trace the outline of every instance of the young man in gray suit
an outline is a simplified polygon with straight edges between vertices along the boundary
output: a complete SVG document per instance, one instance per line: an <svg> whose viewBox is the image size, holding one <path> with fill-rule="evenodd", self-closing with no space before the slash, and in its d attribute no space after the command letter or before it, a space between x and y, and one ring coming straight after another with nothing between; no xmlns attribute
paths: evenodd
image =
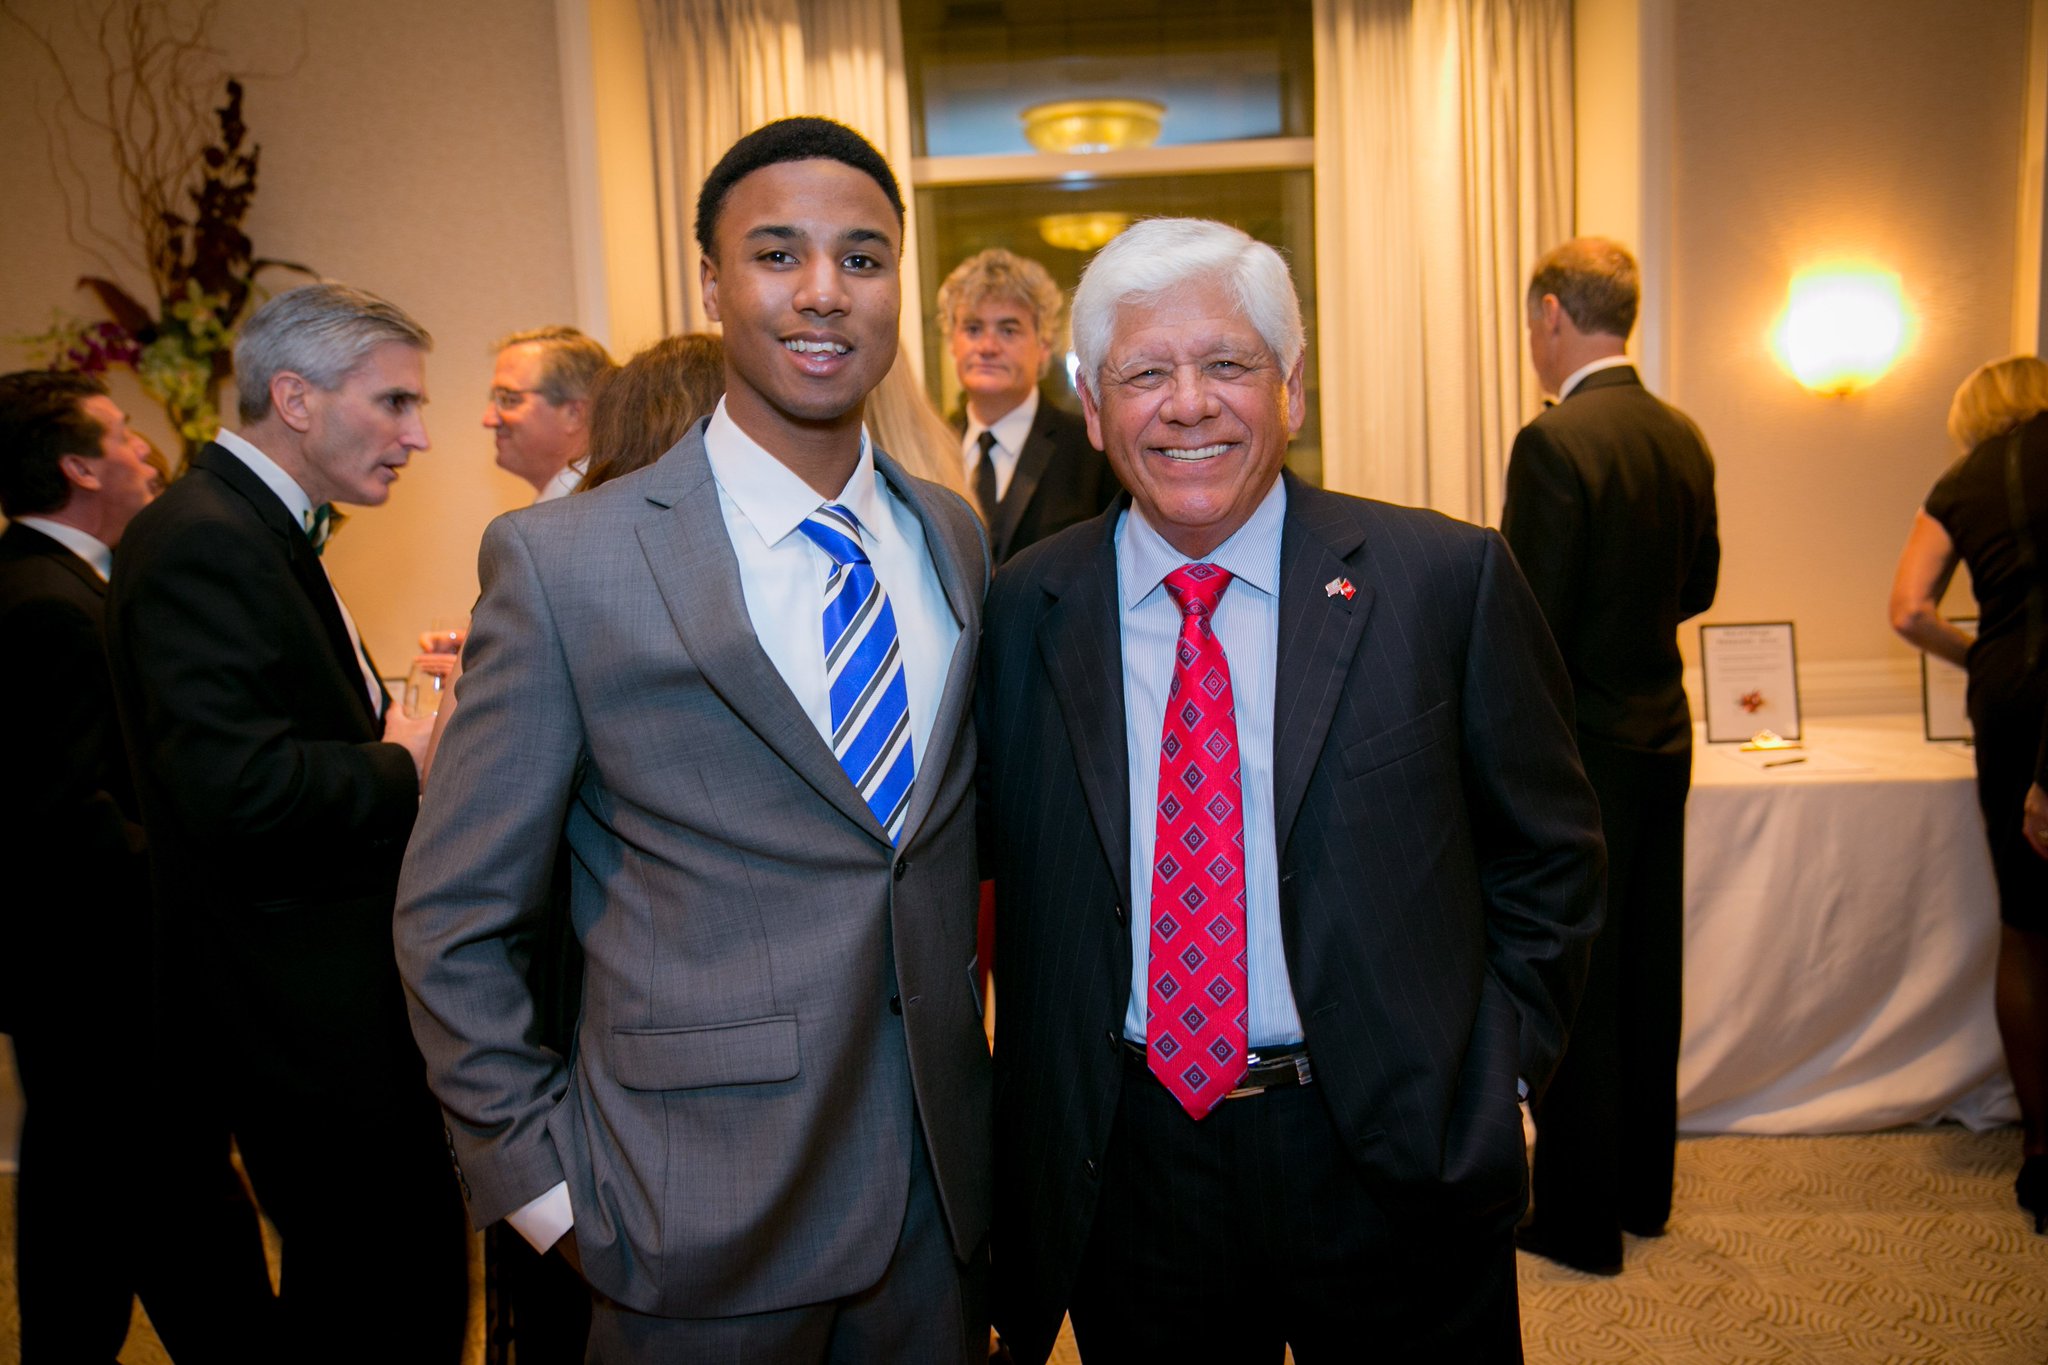
<svg viewBox="0 0 2048 1365"><path fill-rule="evenodd" d="M843 126L807 117L770 124L732 147L701 190L697 226L707 310L724 325L727 389L718 410L655 465L596 491L501 517L487 532L466 670L405 869L396 939L415 1024L479 1226L507 1218L538 1247L558 1246L594 1287L593 1360L968 1360L984 1352L990 1074L975 982L974 738L967 712L987 560L974 515L960 498L909 477L863 435L863 403L896 357L903 206L894 178L875 150ZM525 967L560 839L571 854L571 917L585 952L582 1017L568 1058L535 1043Z"/></svg>

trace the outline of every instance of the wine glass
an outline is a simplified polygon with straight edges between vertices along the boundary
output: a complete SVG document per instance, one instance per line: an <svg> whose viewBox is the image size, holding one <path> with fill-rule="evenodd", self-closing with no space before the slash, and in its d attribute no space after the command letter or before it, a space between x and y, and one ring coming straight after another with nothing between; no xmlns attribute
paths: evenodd
<svg viewBox="0 0 2048 1365"><path fill-rule="evenodd" d="M435 617L420 637L422 652L415 660L406 682L404 704L406 714L414 718L436 715L441 708L443 694L460 670L460 652L467 635L467 622L461 618Z"/></svg>

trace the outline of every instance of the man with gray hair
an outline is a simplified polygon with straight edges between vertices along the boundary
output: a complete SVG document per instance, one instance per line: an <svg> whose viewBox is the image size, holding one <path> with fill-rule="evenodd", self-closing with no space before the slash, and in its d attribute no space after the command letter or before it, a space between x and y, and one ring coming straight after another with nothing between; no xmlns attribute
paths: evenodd
<svg viewBox="0 0 2048 1365"><path fill-rule="evenodd" d="M1560 1055L1599 909L1599 816L1571 744L1569 684L1535 602L1497 534L1434 514L1321 491L1282 471L1305 412L1300 306L1278 252L1219 222L1160 219L1135 225L1095 257L1076 292L1074 327L1088 428L1130 493L1104 514L1025 550L998 575L986 606L980 681L984 872L994 877L1003 996L997 1026L995 1322L1019 1361L1044 1361L1066 1310L1088 1361L1298 1358L1520 1360L1512 1230L1527 1197L1516 1083L1540 1087Z"/></svg>
<svg viewBox="0 0 2048 1365"><path fill-rule="evenodd" d="M1609 856L1605 925L1594 947L1584 1000L1555 1083L1535 1107L1534 1218L1517 1236L1524 1250L1589 1273L1611 1275L1623 1268L1623 1232L1650 1238L1662 1234L1672 1205L1682 984L1684 818L1691 773L1692 727L1675 631L1714 601L1720 560L1713 462L1697 426L1646 390L1625 350L1638 308L1638 270L1628 251L1610 240L1588 237L1566 242L1538 260L1527 294L1530 355L1539 381L1559 399L1517 434L1507 471L1502 529L1539 602L1573 679L1578 749L1600 801Z"/></svg>
<svg viewBox="0 0 2048 1365"><path fill-rule="evenodd" d="M992 559L998 566L1025 546L1100 512L1117 491L1116 481L1079 419L1046 401L1038 388L1055 358L1063 300L1059 288L1042 264L994 247L968 258L953 270L938 291L937 309L963 393L962 454L965 476L987 527Z"/></svg>
<svg viewBox="0 0 2048 1365"><path fill-rule="evenodd" d="M166 1001L191 1043L192 1087L225 1109L257 1195L283 1237L281 1359L453 1362L460 1358L466 1305L464 1220L434 1104L406 1020L390 929L397 873L417 808L420 763L431 723L394 707L320 558L336 503L381 505L413 453L424 449L426 330L394 305L349 286L316 283L277 295L247 320L235 348L240 424L193 454L188 473L129 524L110 583L107 628L115 695L149 836Z"/></svg>
<svg viewBox="0 0 2048 1365"><path fill-rule="evenodd" d="M481 424L494 435L497 466L533 485L540 503L576 490L587 467L592 386L615 366L603 346L572 326L550 326L511 333L496 342L493 378Z"/></svg>

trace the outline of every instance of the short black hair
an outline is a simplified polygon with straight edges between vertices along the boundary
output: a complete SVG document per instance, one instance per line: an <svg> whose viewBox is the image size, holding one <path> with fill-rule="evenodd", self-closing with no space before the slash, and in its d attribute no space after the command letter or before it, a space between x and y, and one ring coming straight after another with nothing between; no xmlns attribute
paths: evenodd
<svg viewBox="0 0 2048 1365"><path fill-rule="evenodd" d="M86 399L108 393L103 383L80 372L32 370L0 375L0 510L10 519L59 511L68 504L72 489L59 464L66 453L98 458L106 427L82 409Z"/></svg>
<svg viewBox="0 0 2048 1365"><path fill-rule="evenodd" d="M696 241L706 257L714 255L714 232L732 186L751 173L779 163L816 159L834 160L866 174L879 184L902 226L906 211L898 183L886 160L861 134L835 120L803 115L772 122L743 137L730 148L706 178L698 198L695 225Z"/></svg>

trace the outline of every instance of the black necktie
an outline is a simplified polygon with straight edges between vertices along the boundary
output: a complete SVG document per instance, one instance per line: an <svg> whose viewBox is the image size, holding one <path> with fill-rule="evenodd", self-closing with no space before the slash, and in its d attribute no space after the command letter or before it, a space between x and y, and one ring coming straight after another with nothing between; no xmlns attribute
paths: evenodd
<svg viewBox="0 0 2048 1365"><path fill-rule="evenodd" d="M992 430L985 430L979 435L980 460L975 473L975 493L986 526L992 531L996 523L999 504L996 475L993 464L993 451L997 441Z"/></svg>

